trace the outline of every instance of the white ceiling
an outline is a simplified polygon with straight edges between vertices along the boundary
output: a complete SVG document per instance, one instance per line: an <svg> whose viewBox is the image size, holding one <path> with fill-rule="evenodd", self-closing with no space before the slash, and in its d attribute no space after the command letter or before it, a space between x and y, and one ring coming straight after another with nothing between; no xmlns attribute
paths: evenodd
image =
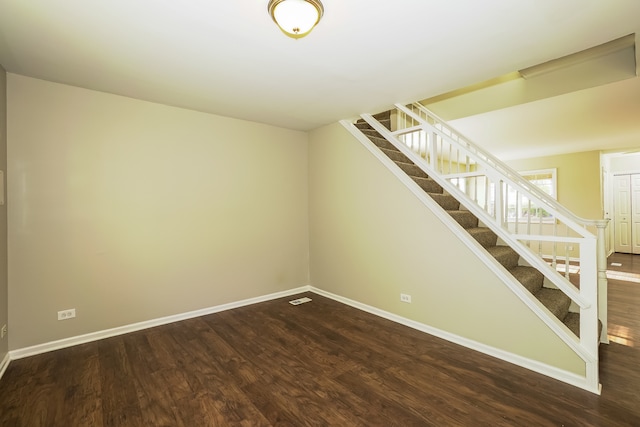
<svg viewBox="0 0 640 427"><path fill-rule="evenodd" d="M353 0L323 0L326 15L308 37L296 41L281 34L267 13L267 0L0 0L0 63L9 72L185 108L301 130L308 130L365 112L378 112L396 103L427 98L595 46L632 33L640 34L640 0L401 0L387 1ZM640 78L633 78L616 83L458 120L464 134L513 158L504 147L531 147L574 150L576 142L583 150L640 146Z"/></svg>
<svg viewBox="0 0 640 427"><path fill-rule="evenodd" d="M636 77L605 85L476 115L451 121L452 126L475 142L490 149L494 155L504 160L509 159L597 150L610 151L640 148L640 78Z"/></svg>

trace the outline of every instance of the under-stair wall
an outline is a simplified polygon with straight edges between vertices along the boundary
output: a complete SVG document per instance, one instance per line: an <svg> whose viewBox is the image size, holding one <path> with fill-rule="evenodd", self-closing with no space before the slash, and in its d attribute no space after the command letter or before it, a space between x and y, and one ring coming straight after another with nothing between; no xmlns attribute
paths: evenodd
<svg viewBox="0 0 640 427"><path fill-rule="evenodd" d="M453 233L449 225L424 205L435 201L420 196L402 181L408 177L396 176L384 164L392 161L370 150L338 123L311 131L309 146L310 273L312 286L332 294L405 319L429 332L570 383L585 372L585 363L509 290L474 252ZM410 294L413 301L409 304L400 302L400 293Z"/></svg>

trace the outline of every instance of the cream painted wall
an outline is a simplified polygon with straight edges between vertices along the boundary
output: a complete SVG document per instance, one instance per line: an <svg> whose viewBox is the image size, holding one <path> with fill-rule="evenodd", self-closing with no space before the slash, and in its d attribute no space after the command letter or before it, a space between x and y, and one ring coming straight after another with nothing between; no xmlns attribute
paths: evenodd
<svg viewBox="0 0 640 427"><path fill-rule="evenodd" d="M8 279L7 256L7 205L5 196L5 203L0 206L0 328L4 325L8 325ZM4 69L0 65L0 170L6 174L7 168L7 124L6 115L7 111L6 86L7 75ZM0 339L0 362L4 359L8 351L8 344L9 338L7 334L4 339ZM3 187L0 190L6 196L6 184L2 183Z"/></svg>
<svg viewBox="0 0 640 427"><path fill-rule="evenodd" d="M307 137L305 133L211 115L9 74L8 79L8 194L12 201L9 211L9 317L11 328L10 350L41 343L273 293L308 284L308 232ZM76 308L77 318L57 322L57 310Z"/></svg>
<svg viewBox="0 0 640 427"><path fill-rule="evenodd" d="M603 219L603 208L600 169L600 152L596 151L576 153L507 161L508 165L518 171L525 171L552 168L557 168L557 189L558 201L580 217L587 219Z"/></svg>
<svg viewBox="0 0 640 427"><path fill-rule="evenodd" d="M309 145L310 269L312 285L322 289L478 342L579 374L584 374L584 363L531 312L460 240L364 147L338 123L311 132ZM409 304L399 302L400 293L411 294L413 302Z"/></svg>

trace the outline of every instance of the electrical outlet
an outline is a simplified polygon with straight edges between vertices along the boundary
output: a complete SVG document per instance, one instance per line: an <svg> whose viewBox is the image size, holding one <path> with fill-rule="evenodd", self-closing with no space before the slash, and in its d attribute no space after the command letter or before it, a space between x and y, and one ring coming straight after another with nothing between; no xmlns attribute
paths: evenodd
<svg viewBox="0 0 640 427"><path fill-rule="evenodd" d="M76 312L74 307L73 309L69 309L60 311L58 311L58 320L65 320L73 318L77 317L76 316Z"/></svg>
<svg viewBox="0 0 640 427"><path fill-rule="evenodd" d="M568 251L573 251L574 249L574 247L570 245L569 247L568 245Z"/></svg>
<svg viewBox="0 0 640 427"><path fill-rule="evenodd" d="M405 294L400 294L400 298L401 302L410 303L411 303L411 295Z"/></svg>
<svg viewBox="0 0 640 427"><path fill-rule="evenodd" d="M0 339L2 339L7 335L8 331L7 325L5 323L0 330Z"/></svg>

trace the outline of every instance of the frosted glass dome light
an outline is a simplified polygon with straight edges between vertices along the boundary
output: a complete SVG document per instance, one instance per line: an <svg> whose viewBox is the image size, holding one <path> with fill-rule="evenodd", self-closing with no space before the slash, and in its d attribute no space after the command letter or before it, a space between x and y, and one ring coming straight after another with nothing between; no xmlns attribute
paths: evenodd
<svg viewBox="0 0 640 427"><path fill-rule="evenodd" d="M268 4L268 10L273 19L283 32L287 35L294 38L300 38L306 36L315 26L320 20L324 11L322 3L318 0L270 0Z"/></svg>

